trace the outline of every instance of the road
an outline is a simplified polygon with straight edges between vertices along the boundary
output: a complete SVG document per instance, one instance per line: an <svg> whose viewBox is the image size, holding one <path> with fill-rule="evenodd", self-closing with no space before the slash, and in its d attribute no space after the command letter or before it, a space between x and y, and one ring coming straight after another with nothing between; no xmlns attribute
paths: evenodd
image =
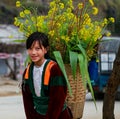
<svg viewBox="0 0 120 119"><path fill-rule="evenodd" d="M20 96L11 96L7 97L0 97L0 119L25 119L24 111L22 103L22 97Z"/></svg>
<svg viewBox="0 0 120 119"><path fill-rule="evenodd" d="M5 97L0 97L0 119L25 119L25 117L22 99L21 95L17 96L13 96ZM97 106L98 110L96 110L95 106L92 100L91 101L91 96L88 94L86 97L85 105L84 109L83 118L81 119L102 119L102 108L103 104L102 101L96 101ZM115 116L116 118L114 119L120 119L120 101L116 101L115 104Z"/></svg>
<svg viewBox="0 0 120 119"><path fill-rule="evenodd" d="M92 100L90 93L89 92L86 96L86 100L84 109L83 118L81 119L102 119L102 113L103 101L101 100L96 100L97 110L96 109L93 101ZM115 101L115 110L114 108L115 119L120 119L120 101Z"/></svg>

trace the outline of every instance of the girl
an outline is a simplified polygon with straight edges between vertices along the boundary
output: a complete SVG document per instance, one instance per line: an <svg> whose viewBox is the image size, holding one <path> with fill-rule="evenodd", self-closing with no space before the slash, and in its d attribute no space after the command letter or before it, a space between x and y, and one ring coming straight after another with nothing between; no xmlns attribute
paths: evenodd
<svg viewBox="0 0 120 119"><path fill-rule="evenodd" d="M26 117L28 119L70 119L72 118L68 110L65 100L67 92L67 85L64 77L57 63L49 59L46 59L46 55L48 51L49 44L48 41L48 37L43 33L39 32L35 32L29 36L26 42L26 47L32 63L28 65L24 72L23 77L22 91L24 106Z"/></svg>

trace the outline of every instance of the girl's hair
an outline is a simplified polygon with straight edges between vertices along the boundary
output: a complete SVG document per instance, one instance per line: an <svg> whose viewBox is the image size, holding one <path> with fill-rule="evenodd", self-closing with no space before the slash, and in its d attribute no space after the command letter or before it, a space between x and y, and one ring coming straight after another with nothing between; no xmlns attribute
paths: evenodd
<svg viewBox="0 0 120 119"><path fill-rule="evenodd" d="M38 41L41 48L41 44L44 48L47 48L49 45L49 43L47 35L41 32L35 32L33 33L27 38L26 43L26 49L29 49L35 41Z"/></svg>

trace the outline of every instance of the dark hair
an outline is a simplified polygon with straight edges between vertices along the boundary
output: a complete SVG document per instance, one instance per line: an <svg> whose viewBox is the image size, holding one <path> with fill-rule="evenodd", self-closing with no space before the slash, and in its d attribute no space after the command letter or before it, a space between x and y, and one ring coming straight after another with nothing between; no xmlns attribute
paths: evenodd
<svg viewBox="0 0 120 119"><path fill-rule="evenodd" d="M42 44L45 48L49 46L49 43L47 35L41 32L35 32L33 33L27 38L26 43L26 48L28 49L32 46L33 42L38 41L40 45L40 48Z"/></svg>

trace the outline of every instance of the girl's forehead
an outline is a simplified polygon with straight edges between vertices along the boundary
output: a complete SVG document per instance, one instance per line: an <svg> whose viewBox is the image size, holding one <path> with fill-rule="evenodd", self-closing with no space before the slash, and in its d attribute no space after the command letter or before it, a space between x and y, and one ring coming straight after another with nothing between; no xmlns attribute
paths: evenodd
<svg viewBox="0 0 120 119"><path fill-rule="evenodd" d="M43 45L37 40L36 40L33 42L31 47L34 47L36 46L39 47L37 46L41 47Z"/></svg>

